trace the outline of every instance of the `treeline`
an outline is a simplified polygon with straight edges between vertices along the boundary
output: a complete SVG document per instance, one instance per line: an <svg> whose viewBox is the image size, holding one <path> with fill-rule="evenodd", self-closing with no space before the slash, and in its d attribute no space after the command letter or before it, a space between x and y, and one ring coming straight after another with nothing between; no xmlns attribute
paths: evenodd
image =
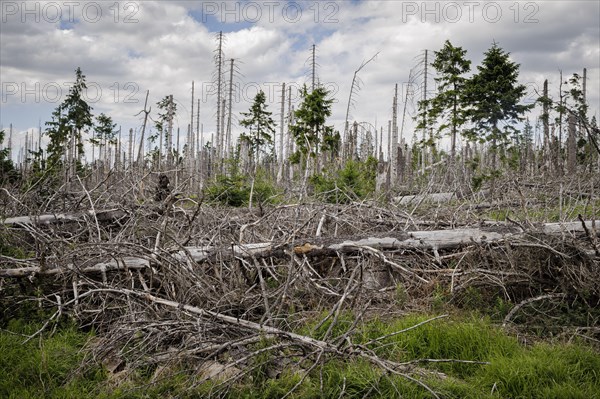
<svg viewBox="0 0 600 399"><path fill-rule="evenodd" d="M411 142L398 132L398 86L393 99L393 119L378 129L369 123L347 122L342 134L329 123L334 99L326 88L318 84L303 87L296 107L291 104L291 94L282 87L280 120L276 122L266 103L266 95L260 90L238 124L243 129L236 142L231 140L231 115L225 116L231 105L219 95L217 133L202 134L198 115L193 113L194 101L192 89L192 115L184 137L174 126L178 106L170 94L157 103L153 117L145 99L143 124L136 135L131 128L125 138L111 117L102 113L95 116L91 106L85 100L86 78L79 67L75 72L75 82L64 101L55 109L43 132L49 141L47 147L26 148L26 160L16 167L11 161L8 147L0 152L0 182L26 191L43 186L49 196L58 189L69 190L75 181L91 188L102 182L107 185L125 173L152 180L155 174L166 174L177 188L190 194L204 192L212 199L232 206L274 200L285 190L301 197L315 193L330 202L344 202L397 191L417 191L425 185L435 184L455 191L459 187L474 189L490 184L493 192L495 179L503 175L559 177L567 173L598 170L600 132L594 115L590 119L586 97L586 76L577 74L560 83L558 99L550 96L547 79L534 104L523 104L527 88L519 82L519 65L510 59L510 54L495 43L485 52L482 62L473 71L464 49L446 41L442 49L434 52L433 60L424 59L424 85L427 81L427 68L434 70L435 92L432 96L424 87L415 118L416 125ZM224 73L223 55L215 59L217 71ZM541 114L531 115L536 104L540 104ZM92 150L91 156L85 154L86 139ZM538 119L534 126L530 121L530 116Z"/></svg>
<svg viewBox="0 0 600 399"><path fill-rule="evenodd" d="M486 51L482 62L471 76L467 77L471 70L471 61L466 58L466 51L446 41L444 47L435 53L435 58L431 65L436 73L437 93L431 98L425 98L419 102L418 128L422 133L421 144L429 148L429 152L435 160L445 155L437 143L445 136L449 136L451 143L447 158L451 166L462 154L463 164L479 171L479 178L495 177L505 168L531 173L538 169L540 173L552 172L556 175L563 175L566 158L567 171L574 173L579 165L585 168L593 168L599 152L598 141L600 135L595 117L589 118L585 86L586 76L575 74L566 82L560 75L559 99L555 100L549 95L547 79L543 85L543 89L533 104L522 104L528 88L519 82L519 65L510 60L510 55L495 43ZM527 116L538 103L543 109L539 119L543 128L543 139L541 145L534 146L534 129ZM459 135L465 143L461 154L457 154L456 145ZM485 145L485 151L475 155L472 149L478 145ZM481 160L483 154L488 162Z"/></svg>

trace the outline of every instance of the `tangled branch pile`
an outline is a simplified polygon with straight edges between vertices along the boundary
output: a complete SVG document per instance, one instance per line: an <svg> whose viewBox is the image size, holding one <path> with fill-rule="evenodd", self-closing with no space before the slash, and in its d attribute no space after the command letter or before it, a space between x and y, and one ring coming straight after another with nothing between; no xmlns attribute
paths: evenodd
<svg viewBox="0 0 600 399"><path fill-rule="evenodd" d="M524 227L512 223L479 224L443 230L457 221L419 220L398 208L383 208L362 202L344 206L300 204L250 210L216 208L188 199L168 198L159 206L111 207L109 211L93 211L60 217L56 215L4 220L3 241L19 244L23 256L0 255L1 301L8 314L23 301L35 300L41 306L56 310L47 325L66 315L100 333L94 345L95 359L103 361L111 372L123 372L145 365L185 364L196 369L197 382L216 380L215 394L226 392L233 384L249 377L258 366L274 376L288 368L305 375L331 357L364 359L380 369L407 378L436 395L420 378L444 376L412 361L401 363L386 359L377 348L384 347L384 338L361 343L354 335L362 320L373 315L392 314L431 304L434 291L445 300L463 306L474 299L492 302L499 299L516 305L506 314L505 323L531 321L530 304L542 304L535 313L575 307L590 317L574 327L596 326L598 315L590 311L600 304L598 238L591 221ZM342 329L337 327L339 319L349 312L354 322ZM299 333L308 322L319 335ZM410 300L398 301L400 291Z"/></svg>

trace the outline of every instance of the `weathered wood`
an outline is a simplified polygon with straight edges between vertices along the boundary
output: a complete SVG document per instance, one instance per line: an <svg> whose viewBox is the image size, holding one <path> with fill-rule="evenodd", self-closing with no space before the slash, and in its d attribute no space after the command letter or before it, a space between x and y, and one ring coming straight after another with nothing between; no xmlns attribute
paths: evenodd
<svg viewBox="0 0 600 399"><path fill-rule="evenodd" d="M452 192L446 193L435 193L419 195L409 195L398 197L393 198L393 200L396 204L401 205L415 204L426 201L426 202L439 203L445 203L457 198L456 193Z"/></svg>
<svg viewBox="0 0 600 399"><path fill-rule="evenodd" d="M99 263L83 268L77 268L71 263L65 265L64 267L43 269L39 266L35 266L19 268L5 269L0 268L0 278L7 277L18 278L37 274L42 275L49 276L72 272L76 272L85 274L100 273L104 273L108 271L132 269L145 269L150 267L150 262L146 259L134 257L124 257L117 261L113 260Z"/></svg>
<svg viewBox="0 0 600 399"><path fill-rule="evenodd" d="M419 231L400 233L394 236L369 237L356 239L311 238L298 242L294 245L270 242L234 245L227 247L188 247L172 254L173 258L181 262L191 261L201 263L232 260L238 258L289 257L292 251L296 256L335 256L339 253L349 253L375 249L380 251L406 249L436 250L443 249L451 249L474 243L495 242L522 237L527 232L517 226L502 224L503 225L447 230ZM123 257L81 268L68 264L60 268L47 268L43 270L39 267L8 268L0 269L0 277L24 277L37 274L44 275L54 275L75 271L81 273L104 273L108 271L132 269L144 269L151 266L151 260L135 257ZM570 222L568 223L548 223L539 227L540 232L551 235L578 232L585 232L582 222ZM586 221L586 226L591 229L593 221ZM595 220L596 226L600 226L600 220ZM154 261L159 266L160 260Z"/></svg>
<svg viewBox="0 0 600 399"><path fill-rule="evenodd" d="M128 213L121 209L111 209L107 210L101 210L97 211L89 210L85 212L73 213L67 213L49 214L29 216L22 216L7 218L3 221L3 225L36 225L49 224L63 222L76 222L85 220L85 216L95 216L98 221L105 221L119 219L128 215Z"/></svg>
<svg viewBox="0 0 600 399"><path fill-rule="evenodd" d="M423 202L430 203L446 203L451 201L460 199L464 197L455 192L447 192L443 193L431 193L411 195L406 195L394 197L392 200L395 204L400 205L418 204ZM485 198L489 195L490 191L486 189L473 194L472 198L480 200Z"/></svg>

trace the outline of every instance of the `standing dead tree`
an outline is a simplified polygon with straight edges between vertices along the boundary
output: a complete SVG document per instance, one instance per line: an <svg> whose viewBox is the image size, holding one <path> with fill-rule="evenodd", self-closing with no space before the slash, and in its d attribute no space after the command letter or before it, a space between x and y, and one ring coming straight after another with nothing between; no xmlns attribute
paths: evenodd
<svg viewBox="0 0 600 399"><path fill-rule="evenodd" d="M349 127L349 123L350 111L351 107L355 106L355 101L353 97L357 95L360 90L361 81L359 77L358 78L358 73L379 55L379 52L378 52L365 62L364 60L354 73L349 94L348 102L346 110L345 123L344 128L343 143L347 143L348 139ZM343 154L347 157L348 155L347 153Z"/></svg>

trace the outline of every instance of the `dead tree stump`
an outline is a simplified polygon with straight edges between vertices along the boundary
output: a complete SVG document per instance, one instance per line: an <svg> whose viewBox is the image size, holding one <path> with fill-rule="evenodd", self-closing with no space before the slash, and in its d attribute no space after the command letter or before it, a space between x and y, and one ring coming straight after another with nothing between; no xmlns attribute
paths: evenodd
<svg viewBox="0 0 600 399"><path fill-rule="evenodd" d="M170 182L168 177L164 174L160 174L154 197L155 201L160 202L164 201L171 193Z"/></svg>

